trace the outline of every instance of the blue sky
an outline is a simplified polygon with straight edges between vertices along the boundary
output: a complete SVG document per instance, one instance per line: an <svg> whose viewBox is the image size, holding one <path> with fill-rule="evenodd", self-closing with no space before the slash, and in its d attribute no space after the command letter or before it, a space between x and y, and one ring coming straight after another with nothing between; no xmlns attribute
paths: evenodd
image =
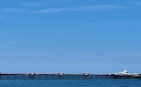
<svg viewBox="0 0 141 87"><path fill-rule="evenodd" d="M141 65L140 61L141 61L141 24L141 1L137 0L1 0L0 3L0 60L0 71L10 73L16 72L21 73L31 72L46 73L54 73L58 72L73 73L89 72L90 73L97 73L118 72L124 70L125 68L132 73L137 72L141 73L140 67Z"/></svg>

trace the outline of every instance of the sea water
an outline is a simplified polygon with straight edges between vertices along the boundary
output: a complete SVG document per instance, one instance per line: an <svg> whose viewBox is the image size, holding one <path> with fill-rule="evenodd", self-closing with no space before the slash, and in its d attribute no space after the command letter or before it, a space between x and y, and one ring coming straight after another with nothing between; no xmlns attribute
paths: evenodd
<svg viewBox="0 0 141 87"><path fill-rule="evenodd" d="M0 87L141 87L141 80L139 79L96 79L92 80L0 80Z"/></svg>

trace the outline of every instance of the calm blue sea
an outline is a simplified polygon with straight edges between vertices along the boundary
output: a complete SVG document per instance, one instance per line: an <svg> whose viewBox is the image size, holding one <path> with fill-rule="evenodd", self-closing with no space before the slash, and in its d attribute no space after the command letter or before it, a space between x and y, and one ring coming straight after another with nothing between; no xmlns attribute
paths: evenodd
<svg viewBox="0 0 141 87"><path fill-rule="evenodd" d="M0 80L0 87L141 87L141 80L137 79L100 79L102 80L98 79L94 79L96 80Z"/></svg>

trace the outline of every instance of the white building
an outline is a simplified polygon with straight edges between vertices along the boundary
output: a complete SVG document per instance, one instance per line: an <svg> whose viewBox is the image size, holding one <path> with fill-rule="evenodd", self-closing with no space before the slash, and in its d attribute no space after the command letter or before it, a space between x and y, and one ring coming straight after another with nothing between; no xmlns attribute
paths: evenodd
<svg viewBox="0 0 141 87"><path fill-rule="evenodd" d="M123 72L115 73L113 74L116 75L130 75L130 73L127 73L129 72L125 69Z"/></svg>
<svg viewBox="0 0 141 87"><path fill-rule="evenodd" d="M133 73L134 78L135 77L139 77L141 75L137 73Z"/></svg>

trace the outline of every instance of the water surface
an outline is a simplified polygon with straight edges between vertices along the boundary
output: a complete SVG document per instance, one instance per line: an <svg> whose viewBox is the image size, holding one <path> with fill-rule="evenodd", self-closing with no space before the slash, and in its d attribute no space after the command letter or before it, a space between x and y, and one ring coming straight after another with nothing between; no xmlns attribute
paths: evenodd
<svg viewBox="0 0 141 87"><path fill-rule="evenodd" d="M141 87L141 80L137 79L103 79L99 80L101 79L97 80L96 79L94 80L0 80L0 87Z"/></svg>

